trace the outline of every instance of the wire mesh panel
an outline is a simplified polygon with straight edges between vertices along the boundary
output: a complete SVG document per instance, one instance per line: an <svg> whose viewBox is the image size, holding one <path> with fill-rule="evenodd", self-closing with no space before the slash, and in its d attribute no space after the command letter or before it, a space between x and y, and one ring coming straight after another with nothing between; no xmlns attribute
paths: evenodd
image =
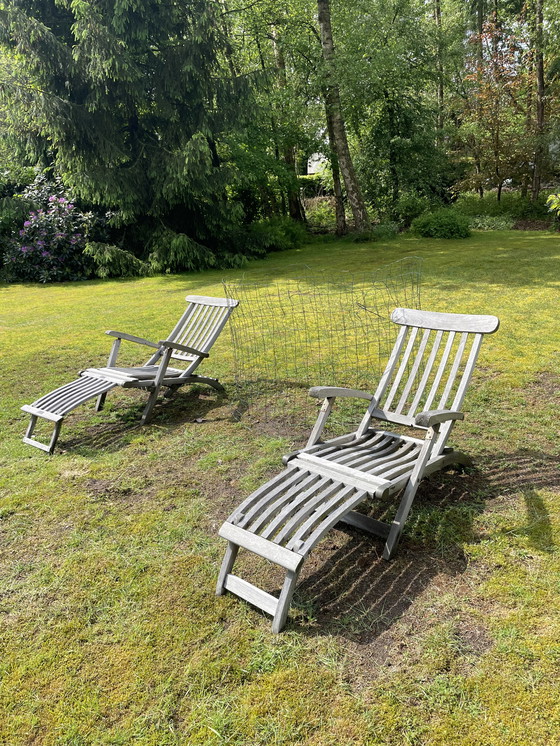
<svg viewBox="0 0 560 746"><path fill-rule="evenodd" d="M280 281L261 281L244 278L224 283L226 295L241 302L230 326L235 358L235 376L237 384L246 387L256 383L267 383L282 387L291 384L307 387L311 385L333 385L373 389L393 345L397 330L389 319L392 310L398 306L420 308L421 259L411 257L388 264L375 271L361 274L341 273L335 276L327 271L313 271L306 267L296 268Z"/></svg>

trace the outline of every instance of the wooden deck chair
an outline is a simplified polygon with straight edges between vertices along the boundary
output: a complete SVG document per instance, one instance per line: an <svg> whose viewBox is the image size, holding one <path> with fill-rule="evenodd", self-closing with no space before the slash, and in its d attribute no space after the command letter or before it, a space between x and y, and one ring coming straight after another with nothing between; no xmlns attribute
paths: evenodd
<svg viewBox="0 0 560 746"><path fill-rule="evenodd" d="M53 454L64 418L70 411L92 398L97 397L96 411L102 410L107 392L117 386L146 389L150 394L141 419L141 424L145 423L150 417L161 387L168 387L167 396L171 396L178 388L186 384L203 383L223 392L221 384L215 379L194 374L204 358L209 357L209 352L238 302L228 298L216 298L192 295L187 297L187 308L166 340L155 343L136 336L116 331L106 331L108 335L115 337L106 368L91 368L81 371L78 378L51 392L29 405L23 405L22 410L30 414L31 418L23 442ZM154 349L150 358L141 367L117 367L117 358L122 339ZM54 422L54 429L50 442L45 444L32 437L38 417ZM171 359L180 361L187 366L183 368L168 367Z"/></svg>
<svg viewBox="0 0 560 746"><path fill-rule="evenodd" d="M218 580L217 593L232 592L273 616L273 632L279 632L284 626L299 573L305 558L328 531L341 521L385 539L383 557L388 560L394 553L421 479L449 465L471 463L466 455L447 447L447 441L455 421L463 419L462 405L484 334L494 333L500 324L496 317L438 313L399 308L392 313L392 321L401 327L390 358L374 394L335 387L312 387L309 395L325 400L305 448L284 458L287 468L249 496L224 522L219 533L228 543ZM231 573L240 546L286 569L285 579L279 599ZM320 437L336 397L364 398L370 404L356 432L322 442ZM376 520L354 509L369 498L382 499L403 491L393 523ZM425 431L424 437L401 435L382 428L384 422Z"/></svg>

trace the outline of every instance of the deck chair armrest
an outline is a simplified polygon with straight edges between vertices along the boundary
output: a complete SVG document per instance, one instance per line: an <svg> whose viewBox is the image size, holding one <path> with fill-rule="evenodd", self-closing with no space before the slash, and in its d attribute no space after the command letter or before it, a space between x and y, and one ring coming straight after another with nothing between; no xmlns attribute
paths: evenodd
<svg viewBox="0 0 560 746"><path fill-rule="evenodd" d="M458 411L446 410L432 410L419 413L415 417L415 425L428 428L441 424L445 422L464 419L464 414Z"/></svg>
<svg viewBox="0 0 560 746"><path fill-rule="evenodd" d="M309 390L309 395L316 398L320 398L324 399L315 424L307 442L306 449L316 444L320 441L321 436L334 403L337 397L344 397L365 399L371 402L375 399L371 394L362 391L344 388L334 387L314 387Z"/></svg>
<svg viewBox="0 0 560 746"><path fill-rule="evenodd" d="M159 340L159 347L168 348L179 351L198 356L198 357L207 358L209 357L209 353L207 353L197 350L194 348L171 341L165 340Z"/></svg>
<svg viewBox="0 0 560 746"><path fill-rule="evenodd" d="M312 387L309 391L309 395L316 398L336 398L340 397L361 398L372 401L373 397L370 393L362 391L345 388L317 386L319 387Z"/></svg>
<svg viewBox="0 0 560 746"><path fill-rule="evenodd" d="M121 332L112 330L107 330L106 334L120 339L151 347L159 350L159 345L155 343L136 336Z"/></svg>

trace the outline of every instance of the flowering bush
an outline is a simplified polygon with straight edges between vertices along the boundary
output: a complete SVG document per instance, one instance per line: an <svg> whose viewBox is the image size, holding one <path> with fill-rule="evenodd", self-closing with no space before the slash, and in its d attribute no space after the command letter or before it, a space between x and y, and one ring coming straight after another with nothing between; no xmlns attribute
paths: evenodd
<svg viewBox="0 0 560 746"><path fill-rule="evenodd" d="M93 261L83 253L88 233L94 218L91 213L83 214L62 194L58 184L51 185L50 191L43 178L41 183L40 198L34 202L42 205L30 212L22 227L7 243L7 247L4 253L4 271L8 280L20 280L46 282L83 279L93 275ZM26 198L38 195L25 193Z"/></svg>

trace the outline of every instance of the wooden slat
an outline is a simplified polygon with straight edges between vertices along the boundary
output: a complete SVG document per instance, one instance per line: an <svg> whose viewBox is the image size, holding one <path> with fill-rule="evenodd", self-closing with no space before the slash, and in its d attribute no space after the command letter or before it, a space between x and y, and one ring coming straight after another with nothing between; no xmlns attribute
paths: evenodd
<svg viewBox="0 0 560 746"><path fill-rule="evenodd" d="M273 616L276 612L278 604L278 599L259 588L237 576L230 573L226 577L224 584L224 588L260 609Z"/></svg>
<svg viewBox="0 0 560 746"><path fill-rule="evenodd" d="M347 497L343 492L340 496L345 498L339 506L333 510L329 511L327 516L321 521L305 539L303 545L297 550L304 554L308 553L323 537L341 518L366 499L367 493L359 490Z"/></svg>
<svg viewBox="0 0 560 746"><path fill-rule="evenodd" d="M188 303L208 305L209 306L222 306L234 309L239 303L239 301L229 298L222 298L194 295L189 295L185 297Z"/></svg>
<svg viewBox="0 0 560 746"><path fill-rule="evenodd" d="M412 328L405 351L402 357L399 367L392 384L391 388L387 397L383 404L383 409L389 409L401 383L402 378L408 364L418 332L418 328ZM378 404L379 406L383 403L378 398Z"/></svg>
<svg viewBox="0 0 560 746"><path fill-rule="evenodd" d="M245 522L246 529L253 532L257 532L261 535L267 537L268 533L264 527L269 523L286 504L290 502L292 498L301 493L301 491L306 492L310 489L313 490L322 478L317 474L308 474L303 480L290 487L284 492L276 496L274 500L270 499L269 495L263 496L254 510L254 514L251 520Z"/></svg>
<svg viewBox="0 0 560 746"><path fill-rule="evenodd" d="M414 417L417 412L418 406L423 396L437 356L443 335L443 333L440 329L436 334L422 377L418 385L417 390L410 407L407 413L409 417Z"/></svg>
<svg viewBox="0 0 560 746"><path fill-rule="evenodd" d="M424 330L420 344L412 367L397 406L394 411L399 414L402 412L412 388L417 382L418 371L420 367L431 332L431 330Z"/></svg>
<svg viewBox="0 0 560 746"><path fill-rule="evenodd" d="M448 399L456 379L458 371L462 361L463 355L468 338L468 334L464 333L461 336L460 340L448 378L437 408L442 409L446 408L447 400Z"/></svg>
<svg viewBox="0 0 560 746"><path fill-rule="evenodd" d="M313 547L316 542L307 545L306 549L304 549L310 534L315 535L318 526L323 524L330 519L323 517L332 515L336 505L344 504L349 497L357 495L360 502L365 497L367 493L361 490L357 490L351 486L340 484L340 490L323 504L320 509L314 512L299 526L290 539L287 544L288 548L295 548L302 554L306 554ZM326 530L319 536L318 534L316 541L319 541Z"/></svg>
<svg viewBox="0 0 560 746"><path fill-rule="evenodd" d="M329 478L351 485L356 488L370 492L374 492L377 488L385 483L385 480L362 473L360 471L332 463L309 454L302 453L291 463L295 465Z"/></svg>
<svg viewBox="0 0 560 746"><path fill-rule="evenodd" d="M399 449L399 439L395 438L382 447L371 452L364 450L350 461L345 461L342 465L362 471L367 471L364 467L366 463L373 461L377 462L380 459L393 453Z"/></svg>
<svg viewBox="0 0 560 746"><path fill-rule="evenodd" d="M304 558L301 555L274 543L240 527L225 522L219 530L219 535L224 538L263 557L289 570L295 571L299 566Z"/></svg>
<svg viewBox="0 0 560 746"><path fill-rule="evenodd" d="M375 436L365 443L347 448L337 448L334 455L330 455L320 454L322 458L326 458L330 461L337 463L346 463L347 459L351 459L357 455L363 455L367 450L367 453L375 453L390 444L394 439L384 433L376 433Z"/></svg>
<svg viewBox="0 0 560 746"><path fill-rule="evenodd" d="M396 323L402 325L438 330L474 333L493 333L499 328L499 321L497 317L491 316L445 313L403 308L397 308L392 313L391 320Z"/></svg>
<svg viewBox="0 0 560 746"><path fill-rule="evenodd" d="M305 476L305 472L292 468L291 463L288 468L284 470L249 495L232 513L227 520L232 523L237 524L240 519L256 505L263 496L272 490L281 489L284 484L288 485L294 482L302 480Z"/></svg>
<svg viewBox="0 0 560 746"><path fill-rule="evenodd" d="M467 362L460 382L455 395L452 406L462 407L467 388L471 379L478 356L483 338L481 334L474 335L474 337ZM445 445L450 432L453 426L453 421L443 424L434 447L434 453L441 453Z"/></svg>
<svg viewBox="0 0 560 746"><path fill-rule="evenodd" d="M384 474L385 470L393 465L397 465L403 461L413 457L419 451L419 447L409 443L404 445L401 444L401 447L397 453L382 459L375 459L373 467L367 472L375 475L380 474Z"/></svg>
<svg viewBox="0 0 560 746"><path fill-rule="evenodd" d="M269 511L266 521L267 524L265 528L259 531L259 535L265 538L272 539L279 527L288 519L301 503L305 502L321 491L331 480L314 475L317 477L308 488L298 491L292 491L278 500L272 513Z"/></svg>
<svg viewBox="0 0 560 746"><path fill-rule="evenodd" d="M338 482L331 482L319 493L312 498L306 501L305 504L298 503L297 510L289 519L273 539L275 542L280 544L290 539L292 535L312 513L316 511L320 505L326 501L331 500L334 495L340 492L342 485Z"/></svg>
<svg viewBox="0 0 560 746"><path fill-rule="evenodd" d="M451 332L447 338L442 356L440 360L436 374L433 381L427 398L423 406L426 411L430 410L434 401L440 386L441 381L443 377L451 351L455 337L455 332Z"/></svg>

